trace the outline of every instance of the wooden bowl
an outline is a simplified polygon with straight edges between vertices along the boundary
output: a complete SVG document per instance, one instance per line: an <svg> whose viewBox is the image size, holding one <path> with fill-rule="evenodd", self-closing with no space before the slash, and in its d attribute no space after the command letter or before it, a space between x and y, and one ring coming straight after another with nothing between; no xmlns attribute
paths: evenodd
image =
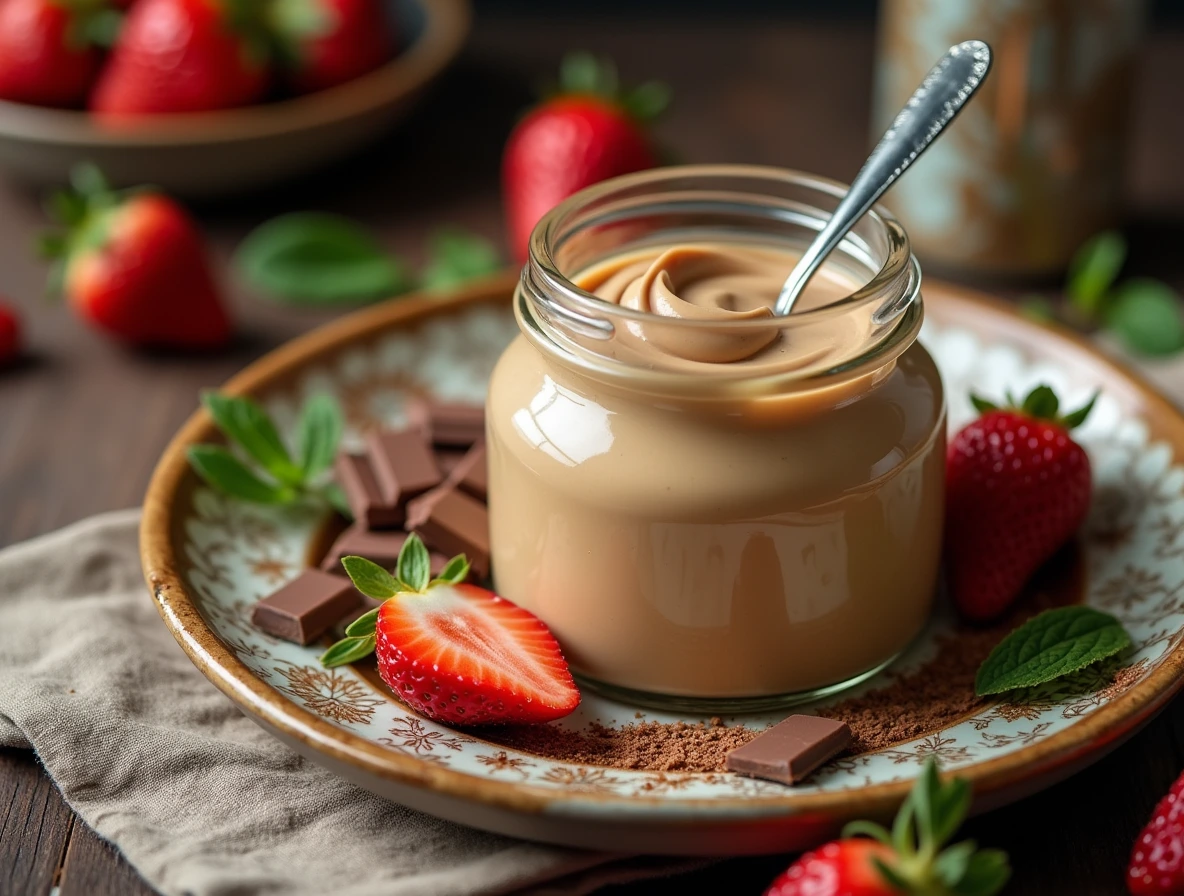
<svg viewBox="0 0 1184 896"><path fill-rule="evenodd" d="M236 193L295 177L357 149L381 134L403 115L422 91L459 53L470 24L469 0L388 0L405 40L400 54L381 68L351 82L307 96L224 111L151 117L135 123L117 126L101 123L85 112L45 108L0 101L0 167L21 180L40 186L64 182L73 166L86 160L98 164L114 184L122 186L151 183L179 196L201 198Z"/></svg>

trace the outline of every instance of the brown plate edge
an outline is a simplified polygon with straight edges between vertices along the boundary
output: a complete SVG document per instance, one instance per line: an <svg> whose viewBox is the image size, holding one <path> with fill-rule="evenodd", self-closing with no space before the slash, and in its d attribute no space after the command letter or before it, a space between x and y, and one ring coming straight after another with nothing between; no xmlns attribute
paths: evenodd
<svg viewBox="0 0 1184 896"><path fill-rule="evenodd" d="M244 710L322 753L383 779L519 812L561 811L567 805L589 818L587 810L670 805L662 798L560 793L544 788L480 778L387 751L289 701L258 678L208 628L182 583L178 571L179 522L172 510L190 472L184 455L187 446L216 436L209 414L200 409L185 423L167 447L154 472L145 500L139 541L144 574L162 618L191 660L218 688ZM1083 337L1059 327L1032 322L1001 301L961 287L931 282L926 293L954 309L935 316L1014 343L1080 365L1084 354L1098 366L1099 378L1139 409L1154 438L1169 442L1177 461L1184 456L1184 416L1153 387L1121 363L1107 357ZM1184 683L1184 647L1182 643L1140 684L1059 733L1010 754L957 772L971 781L978 799L1016 787L1069 765L1134 731L1165 705ZM338 352L345 345L375 337L381 331L476 304L506 302L518 275L510 272L479 282L448 298L410 297L359 311L290 342L253 363L223 386L231 394L259 393L297 367ZM710 809L744 818L808 814L843 820L855 810L852 791L758 799L744 798L678 801L680 809ZM858 813L871 816L888 815L910 790L909 782L875 785L858 790ZM613 817L615 824L653 820L629 813ZM685 817L662 819L672 826L696 823Z"/></svg>
<svg viewBox="0 0 1184 896"><path fill-rule="evenodd" d="M344 84L301 97L231 109L180 115L161 115L149 126L124 129L100 127L84 112L0 102L6 120L0 128L0 139L65 145L125 148L214 145L262 139L315 128L330 126L370 110L397 103L414 96L442 72L459 53L470 29L472 16L469 0L417 0L424 11L425 25L420 37L382 67Z"/></svg>

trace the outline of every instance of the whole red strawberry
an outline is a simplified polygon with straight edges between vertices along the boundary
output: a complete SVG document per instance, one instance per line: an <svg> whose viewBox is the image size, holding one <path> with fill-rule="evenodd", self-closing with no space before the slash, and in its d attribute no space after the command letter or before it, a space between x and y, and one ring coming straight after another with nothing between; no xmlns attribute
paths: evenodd
<svg viewBox="0 0 1184 896"><path fill-rule="evenodd" d="M503 158L502 179L512 253L518 260L525 260L530 234L539 220L558 203L579 190L609 178L654 167L658 159L643 122L656 116L666 104L667 94L662 85L646 84L627 94L620 94L615 69L610 62L598 62L586 54L573 54L564 60L559 93L543 102L521 120L510 135Z"/></svg>
<svg viewBox="0 0 1184 896"><path fill-rule="evenodd" d="M279 38L287 64L289 84L299 93L309 93L329 88L355 79L377 68L394 55L396 32L381 0L276 0L272 8L271 23Z"/></svg>
<svg viewBox="0 0 1184 896"><path fill-rule="evenodd" d="M19 356L21 348L21 331L19 318L15 310L7 304L0 302L0 368L10 365Z"/></svg>
<svg viewBox="0 0 1184 896"><path fill-rule="evenodd" d="M1140 896L1182 896L1184 892L1184 774L1180 775L1155 808L1150 820L1136 840L1127 873L1127 882L1130 893Z"/></svg>
<svg viewBox="0 0 1184 896"><path fill-rule="evenodd" d="M1068 432L1086 419L1095 400L1072 413L1058 417L1059 402L1051 387L1038 385L1018 407L1013 400L1002 410L978 398L973 399L982 416L965 426L948 446L945 548L948 584L955 603L966 619L984 622L1000 615L1014 602L1033 573L1073 536L1086 517L1091 497L1090 463L1084 450L1072 440Z"/></svg>
<svg viewBox="0 0 1184 896"><path fill-rule="evenodd" d="M930 757L901 808L891 834L876 824L855 821L843 831L843 837L802 856L768 888L765 896L945 896L991 896L1001 890L1011 874L1006 855L998 850L977 850L970 840L941 851L963 820L970 806L970 787L963 779L940 782L936 762Z"/></svg>
<svg viewBox="0 0 1184 896"><path fill-rule="evenodd" d="M165 195L148 190L112 193L96 169L84 167L74 174L74 191L55 196L54 212L67 231L48 235L42 244L46 255L58 259L53 280L77 314L89 323L129 344L197 348L219 347L230 339L231 326L208 262L202 238L186 212Z"/></svg>
<svg viewBox="0 0 1184 896"><path fill-rule="evenodd" d="M259 20L260 6L255 0L139 0L132 7L90 101L90 108L101 116L114 117L205 111L241 106L260 100L268 86L268 44Z"/></svg>
<svg viewBox="0 0 1184 896"><path fill-rule="evenodd" d="M463 583L470 567L463 556L453 558L437 578L430 579L430 555L417 535L409 536L402 549L395 576L360 556L343 558L345 569L361 592L384 603L346 628L346 638L333 646L321 659L327 668L355 661L375 652L381 677L400 699L425 716L445 723L464 726L546 722L572 713L581 699L557 642L543 623L527 611L485 589Z"/></svg>
<svg viewBox="0 0 1184 896"><path fill-rule="evenodd" d="M97 44L112 36L112 29L118 27L118 15L105 0L0 0L0 99L29 104L60 107L73 107L82 105L98 70L101 58Z"/></svg>

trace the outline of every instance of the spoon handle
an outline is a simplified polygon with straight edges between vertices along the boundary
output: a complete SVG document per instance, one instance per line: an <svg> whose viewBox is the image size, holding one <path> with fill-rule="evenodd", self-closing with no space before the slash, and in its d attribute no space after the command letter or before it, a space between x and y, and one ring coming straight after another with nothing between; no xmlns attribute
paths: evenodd
<svg viewBox="0 0 1184 896"><path fill-rule="evenodd" d="M990 48L984 41L968 40L951 47L926 77L902 109L870 155L831 217L791 272L780 292L773 311L778 315L788 314L809 280L851 228L937 137L970 99L987 75L991 61Z"/></svg>

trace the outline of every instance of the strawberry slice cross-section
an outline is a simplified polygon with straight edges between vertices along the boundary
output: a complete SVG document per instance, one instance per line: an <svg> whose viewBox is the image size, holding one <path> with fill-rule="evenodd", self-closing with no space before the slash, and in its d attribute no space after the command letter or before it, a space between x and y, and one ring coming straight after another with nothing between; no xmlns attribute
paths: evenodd
<svg viewBox="0 0 1184 896"><path fill-rule="evenodd" d="M328 667L355 661L375 651L380 675L401 700L427 717L450 724L468 726L488 724L543 723L570 714L581 700L558 643L544 624L531 613L485 589L462 583L469 569L464 556L454 558L436 579L429 579L429 554L418 537L412 534L404 545L395 575L360 557L345 557L342 563L360 591L384 603L354 622L346 631L347 637L330 648L321 660Z"/></svg>

